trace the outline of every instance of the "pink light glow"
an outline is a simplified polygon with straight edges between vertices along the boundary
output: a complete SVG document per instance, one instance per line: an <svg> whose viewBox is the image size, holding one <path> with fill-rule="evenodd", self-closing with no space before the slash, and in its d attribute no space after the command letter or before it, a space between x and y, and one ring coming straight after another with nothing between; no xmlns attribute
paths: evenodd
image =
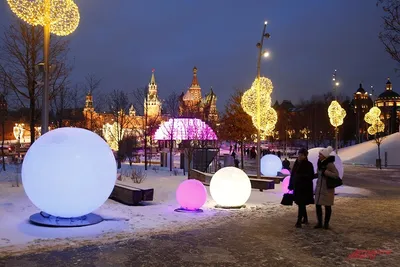
<svg viewBox="0 0 400 267"><path fill-rule="evenodd" d="M291 191L289 192L288 188L290 180L290 176L286 176L283 180L281 184L281 189L283 193L289 193L293 191Z"/></svg>
<svg viewBox="0 0 400 267"><path fill-rule="evenodd" d="M286 169L282 169L280 172L282 173L280 174L286 175L284 176L290 175L290 171Z"/></svg>
<svg viewBox="0 0 400 267"><path fill-rule="evenodd" d="M179 186L176 192L176 197L177 201L183 209L190 210L198 210L203 206L207 199L207 192L205 186L199 181L194 179L190 179L182 182Z"/></svg>
<svg viewBox="0 0 400 267"><path fill-rule="evenodd" d="M156 131L154 136L154 140L170 140L172 136L172 140L217 140L217 137L214 131L204 122L199 119L191 118L177 118L173 119L170 119L162 124Z"/></svg>

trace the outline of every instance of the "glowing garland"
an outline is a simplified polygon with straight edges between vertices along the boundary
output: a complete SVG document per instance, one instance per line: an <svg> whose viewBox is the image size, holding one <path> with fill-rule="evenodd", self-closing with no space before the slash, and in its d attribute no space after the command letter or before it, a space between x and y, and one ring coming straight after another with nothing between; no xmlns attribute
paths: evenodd
<svg viewBox="0 0 400 267"><path fill-rule="evenodd" d="M374 135L381 132L384 132L385 127L384 123L380 120L381 110L377 107L372 107L369 112L365 114L364 119L368 124L371 124L367 130L370 135Z"/></svg>
<svg viewBox="0 0 400 267"><path fill-rule="evenodd" d="M330 122L332 126L337 127L343 124L345 116L346 116L346 112L335 99L334 101L332 101L328 109L328 115L330 119Z"/></svg>
<svg viewBox="0 0 400 267"><path fill-rule="evenodd" d="M119 123L115 122L112 124L107 123L103 125L103 135L106 141L109 145L112 150L117 151L118 149L118 144L120 140L124 135L125 133L125 129L122 129L121 131L121 126ZM121 135L121 136L118 135L122 134Z"/></svg>
<svg viewBox="0 0 400 267"><path fill-rule="evenodd" d="M271 80L265 77L261 77L258 79L256 78L251 87L243 94L241 104L245 112L252 117L252 121L255 127L263 132L267 135L271 135L277 121L277 114L275 110L271 107L271 94L273 90L273 86ZM260 90L260 122L258 122L257 115L257 90L258 86Z"/></svg>
<svg viewBox="0 0 400 267"><path fill-rule="evenodd" d="M7 0L11 10L20 18L29 24L35 26L40 25L44 26L46 23L50 23L50 32L56 35L65 36L70 34L75 31L79 24L80 16L78 7L73 0ZM46 21L46 8L49 8L49 21ZM46 6L47 3L50 7Z"/></svg>

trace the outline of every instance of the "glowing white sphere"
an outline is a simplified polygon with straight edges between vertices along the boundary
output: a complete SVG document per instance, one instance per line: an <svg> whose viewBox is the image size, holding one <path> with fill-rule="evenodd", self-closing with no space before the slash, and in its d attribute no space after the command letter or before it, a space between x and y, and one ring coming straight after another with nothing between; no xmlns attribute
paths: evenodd
<svg viewBox="0 0 400 267"><path fill-rule="evenodd" d="M245 172L238 168L232 167L224 167L217 171L213 176L210 183L210 192L212 197L217 204L223 207L239 207L244 205L249 198L251 193L251 184L250 180Z"/></svg>
<svg viewBox="0 0 400 267"><path fill-rule="evenodd" d="M308 150L309 154L308 155L308 159L313 165L315 174L317 171L317 165L319 153L323 148L321 147L316 147L318 148L313 148ZM335 156L335 160L334 164L337 169L339 173L340 178L343 178L344 173L344 169L342 161L340 157L333 151L330 155Z"/></svg>
<svg viewBox="0 0 400 267"><path fill-rule="evenodd" d="M265 176L277 176L277 173L282 170L282 163L279 157L275 155L271 154L267 154L261 158L261 173Z"/></svg>
<svg viewBox="0 0 400 267"><path fill-rule="evenodd" d="M29 149L24 159L22 167L22 179L25 192L34 205L43 211L51 215L66 218L83 216L99 208L108 198L112 191L115 184L117 171L114 156L108 144L98 135L88 130L77 128L60 128L42 135Z"/></svg>

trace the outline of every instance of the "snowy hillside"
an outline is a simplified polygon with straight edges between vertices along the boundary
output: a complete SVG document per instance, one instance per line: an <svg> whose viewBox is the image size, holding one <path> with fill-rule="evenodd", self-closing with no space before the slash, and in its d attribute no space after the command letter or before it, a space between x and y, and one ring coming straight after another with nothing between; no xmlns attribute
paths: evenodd
<svg viewBox="0 0 400 267"><path fill-rule="evenodd" d="M356 164L371 165L375 165L375 162L378 157L378 151L377 146L374 140L372 140L363 143L340 149L339 152L340 157L344 163ZM381 144L381 150L382 166L385 162L385 151L387 154L387 164L390 166L396 165L400 166L400 133L395 133L384 138Z"/></svg>

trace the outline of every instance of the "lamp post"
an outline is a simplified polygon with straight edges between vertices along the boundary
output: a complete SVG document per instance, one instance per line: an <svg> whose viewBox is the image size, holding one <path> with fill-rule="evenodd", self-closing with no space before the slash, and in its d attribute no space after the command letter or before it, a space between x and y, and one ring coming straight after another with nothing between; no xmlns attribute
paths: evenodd
<svg viewBox="0 0 400 267"><path fill-rule="evenodd" d="M1 147L2 159L2 168L4 172L5 170L5 158L4 149L5 131L5 122L7 118L8 112L8 105L6 100L3 94L0 94L0 117L2 128L2 143Z"/></svg>
<svg viewBox="0 0 400 267"><path fill-rule="evenodd" d="M333 80L333 91L336 102L337 100L337 91L339 84L338 80L337 82L336 80L336 76L337 70L335 69L332 80ZM339 127L335 126L335 152L337 155L338 147L338 128Z"/></svg>
<svg viewBox="0 0 400 267"><path fill-rule="evenodd" d="M78 7L73 0L32 0L28 1L24 0L7 0L11 10L20 18L32 26L43 25L44 37L43 49L44 71L44 85L42 99L42 116L41 135L45 134L48 130L49 120L49 88L50 70L49 65L50 37L50 33L61 36L65 36L70 34L75 31L79 24L80 16Z"/></svg>
<svg viewBox="0 0 400 267"><path fill-rule="evenodd" d="M260 179L261 177L260 158L261 160L260 152L261 154L261 105L260 86L261 82L258 82L257 91L256 105L257 107L257 123L258 127L256 127L257 129L257 152L256 156L257 166L257 178ZM270 34L266 32L267 21L265 21L264 25L260 42L256 45L258 49L257 71L257 79L260 80L261 64L261 60L262 56L267 57L269 56L269 52L263 52L263 46L265 37L266 38L270 38Z"/></svg>
<svg viewBox="0 0 400 267"><path fill-rule="evenodd" d="M337 100L337 89L339 85L339 83L336 79L336 74L337 70L335 70L333 74L333 79L332 77L333 85L333 91L335 96L335 100L332 101L328 109L328 117L329 115L331 125L335 127L335 149L336 155L338 152L338 127L343 124L344 117L346 116L346 112L340 105Z"/></svg>

